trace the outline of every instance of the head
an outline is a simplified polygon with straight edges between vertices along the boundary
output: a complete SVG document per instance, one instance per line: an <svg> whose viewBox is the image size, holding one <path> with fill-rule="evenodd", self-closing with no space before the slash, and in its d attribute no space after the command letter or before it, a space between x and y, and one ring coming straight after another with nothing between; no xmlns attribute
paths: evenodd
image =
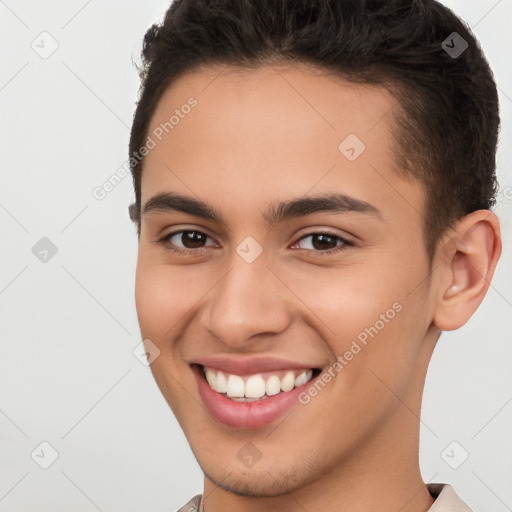
<svg viewBox="0 0 512 512"><path fill-rule="evenodd" d="M135 199L129 210L140 238L135 297L142 335L160 350L151 367L157 383L176 416L207 479L235 494L276 496L306 486L327 473L355 467L354 462L398 453L389 441L400 431L417 438L418 418L409 408L419 408L428 361L441 331L462 327L481 303L500 254L499 224L491 209L496 191L495 158L499 122L497 93L491 71L473 34L449 9L434 1L406 0L363 2L336 1L188 0L173 2L161 24L149 28L144 41L141 91L131 131L130 150ZM197 362L217 355L243 363L247 374L252 362L267 356L313 369L313 378L286 417L258 426L218 420L204 405L197 383ZM454 59L443 42L456 31L469 46ZM261 458L253 467L244 466L239 450L256 448ZM400 449L418 456L410 443Z"/></svg>

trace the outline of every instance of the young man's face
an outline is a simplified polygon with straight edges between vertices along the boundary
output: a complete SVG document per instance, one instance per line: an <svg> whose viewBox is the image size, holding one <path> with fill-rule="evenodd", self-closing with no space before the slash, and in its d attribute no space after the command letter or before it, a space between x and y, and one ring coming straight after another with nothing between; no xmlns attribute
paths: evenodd
<svg viewBox="0 0 512 512"><path fill-rule="evenodd" d="M142 336L158 347L160 354L151 365L155 379L177 418L206 477L230 492L272 496L287 493L328 475L356 472L360 461L375 471L393 471L393 461L415 456L420 398L426 369L438 332L431 324L434 302L423 232L424 199L419 181L401 178L395 169L391 131L393 98L385 89L339 82L296 67L265 67L242 75L212 67L182 77L165 92L147 132L157 144L146 157L142 181L142 217L136 283L136 303ZM292 380L303 369L321 369L323 374L298 387L251 403L235 401L210 389L195 363L244 377L262 372L271 393L278 378L293 370ZM206 204L223 220L158 208L144 214L145 203L159 193L175 193ZM274 205L335 194L346 196L337 210L295 209L278 219L280 213L291 211ZM162 245L159 240L178 230L195 232L175 235ZM261 380L253 378L249 387L261 394ZM173 129L157 129L173 115ZM191 96L198 104L183 108ZM255 366L236 366L251 360Z"/></svg>

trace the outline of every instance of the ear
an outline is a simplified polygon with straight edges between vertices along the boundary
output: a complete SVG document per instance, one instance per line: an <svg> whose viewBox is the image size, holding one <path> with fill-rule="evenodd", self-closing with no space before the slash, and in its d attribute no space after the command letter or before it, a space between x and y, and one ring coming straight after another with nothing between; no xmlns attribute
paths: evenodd
<svg viewBox="0 0 512 512"><path fill-rule="evenodd" d="M434 313L433 322L439 329L447 331L457 329L463 326L478 308L486 294L493 276L496 265L501 254L502 246L499 221L496 215L488 210L478 210L463 217L441 241L436 257L435 265L439 275L438 288L438 298Z"/></svg>

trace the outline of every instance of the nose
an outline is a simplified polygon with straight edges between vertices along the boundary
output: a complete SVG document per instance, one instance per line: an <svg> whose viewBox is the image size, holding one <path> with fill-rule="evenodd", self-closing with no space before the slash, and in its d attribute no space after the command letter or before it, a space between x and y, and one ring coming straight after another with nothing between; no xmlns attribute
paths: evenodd
<svg viewBox="0 0 512 512"><path fill-rule="evenodd" d="M293 310L292 298L281 280L276 277L275 272L267 267L269 263L264 253L251 263L247 263L235 251L226 273L212 290L201 314L201 323L203 327L226 345L235 348L240 348L250 345L261 337L255 335L262 334L268 336L282 332L288 327L291 321Z"/></svg>

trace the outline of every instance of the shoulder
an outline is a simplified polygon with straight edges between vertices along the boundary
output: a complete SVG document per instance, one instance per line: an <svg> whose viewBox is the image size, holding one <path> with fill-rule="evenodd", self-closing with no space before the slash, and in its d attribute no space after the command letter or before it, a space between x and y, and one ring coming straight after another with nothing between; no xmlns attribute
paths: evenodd
<svg viewBox="0 0 512 512"><path fill-rule="evenodd" d="M177 511L178 512L199 512L201 503L202 495L203 494L199 494L193 497L193 498Z"/></svg>

